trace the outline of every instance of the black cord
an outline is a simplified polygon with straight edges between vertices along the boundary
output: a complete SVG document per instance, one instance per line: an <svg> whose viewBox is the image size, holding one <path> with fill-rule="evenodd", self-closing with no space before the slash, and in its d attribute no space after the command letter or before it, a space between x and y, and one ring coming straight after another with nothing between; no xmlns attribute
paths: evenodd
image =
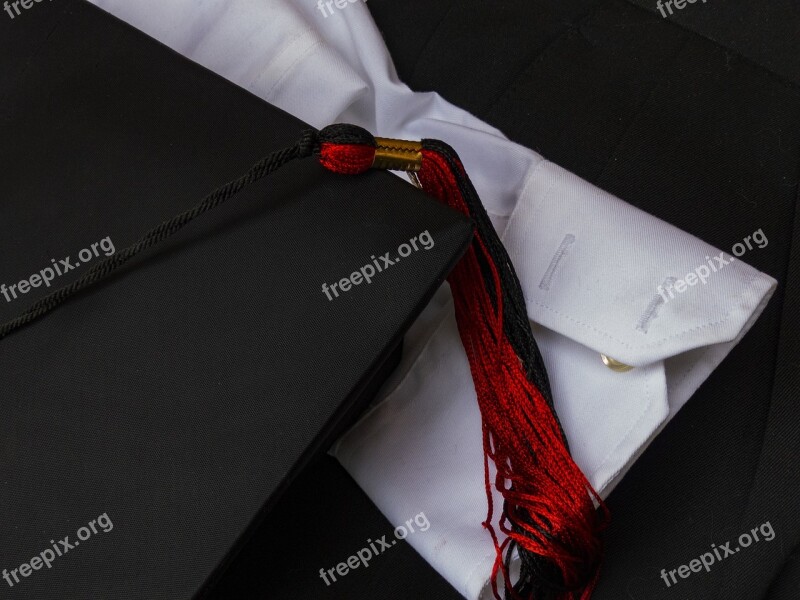
<svg viewBox="0 0 800 600"><path fill-rule="evenodd" d="M0 340L17 330L49 313L81 291L107 278L140 253L172 236L198 217L222 204L246 188L294 159L308 157L318 151L320 140L320 134L314 130L306 130L294 145L272 153L254 164L244 175L221 186L210 193L195 206L153 228L133 244L97 264L81 277L73 282L56 290L38 301L17 317L0 326Z"/></svg>

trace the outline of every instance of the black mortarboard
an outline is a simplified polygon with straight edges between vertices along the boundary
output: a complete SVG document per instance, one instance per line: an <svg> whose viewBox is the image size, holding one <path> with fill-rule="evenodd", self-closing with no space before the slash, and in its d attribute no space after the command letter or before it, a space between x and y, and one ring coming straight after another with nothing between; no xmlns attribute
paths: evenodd
<svg viewBox="0 0 800 600"><path fill-rule="evenodd" d="M145 250L101 282L0 341L0 571L0 598L94 600L191 599L222 565L306 459L325 448L364 405L396 359L402 335L470 243L471 222L391 175L375 172L355 178L332 174L313 161L296 161L240 192L234 200L199 218L156 247ZM0 323L12 319L54 290L78 280L94 266L133 243L144 231L192 206L213 189L237 177L261 157L295 142L306 125L185 59L84 1L46 3L16 19L0 19L0 128ZM418 242L410 256L387 267L380 258L415 238ZM338 296L324 291L338 283Z"/></svg>

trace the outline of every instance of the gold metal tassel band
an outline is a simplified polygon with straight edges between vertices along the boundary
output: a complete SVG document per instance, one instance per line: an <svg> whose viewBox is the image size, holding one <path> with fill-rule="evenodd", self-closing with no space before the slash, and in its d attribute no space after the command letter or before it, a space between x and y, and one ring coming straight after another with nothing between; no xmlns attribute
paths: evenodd
<svg viewBox="0 0 800 600"><path fill-rule="evenodd" d="M421 169L422 163L422 143L418 142L395 139L383 138L375 138L376 144L376 149L375 156L372 168L398 171L417 172Z"/></svg>

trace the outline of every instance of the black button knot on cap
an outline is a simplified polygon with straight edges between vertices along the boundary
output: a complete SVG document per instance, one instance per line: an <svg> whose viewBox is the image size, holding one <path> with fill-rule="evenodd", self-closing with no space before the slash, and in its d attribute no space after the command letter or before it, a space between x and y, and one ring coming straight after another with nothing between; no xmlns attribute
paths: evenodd
<svg viewBox="0 0 800 600"><path fill-rule="evenodd" d="M374 137L370 132L363 128L352 124L333 124L322 129L319 133L319 139L321 143L329 143L347 145L365 145L375 147L376 143Z"/></svg>
<svg viewBox="0 0 800 600"><path fill-rule="evenodd" d="M318 151L320 139L318 131L311 129L303 130L301 137L297 143L297 154L298 158L305 158L311 156Z"/></svg>

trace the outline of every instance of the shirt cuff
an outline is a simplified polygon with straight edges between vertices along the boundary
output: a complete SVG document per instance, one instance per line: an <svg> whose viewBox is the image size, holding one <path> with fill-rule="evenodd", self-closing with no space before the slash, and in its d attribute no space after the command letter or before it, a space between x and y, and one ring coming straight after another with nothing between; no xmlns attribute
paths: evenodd
<svg viewBox="0 0 800 600"><path fill-rule="evenodd" d="M606 193L552 163L543 160L533 166L502 236L519 275L533 328L550 375L556 406L577 463L603 497L607 495L645 448L753 324L775 289L776 282L734 257ZM332 450L335 455L391 522L402 523L411 515L425 512L432 527L407 541L465 597L475 600L485 591L495 553L489 537L481 525L486 513L480 416L469 370L450 304L440 298L425 317L425 329L412 329L407 359L376 405ZM750 238L750 252L758 252L766 237ZM615 360L613 370L603 363L601 355Z"/></svg>

